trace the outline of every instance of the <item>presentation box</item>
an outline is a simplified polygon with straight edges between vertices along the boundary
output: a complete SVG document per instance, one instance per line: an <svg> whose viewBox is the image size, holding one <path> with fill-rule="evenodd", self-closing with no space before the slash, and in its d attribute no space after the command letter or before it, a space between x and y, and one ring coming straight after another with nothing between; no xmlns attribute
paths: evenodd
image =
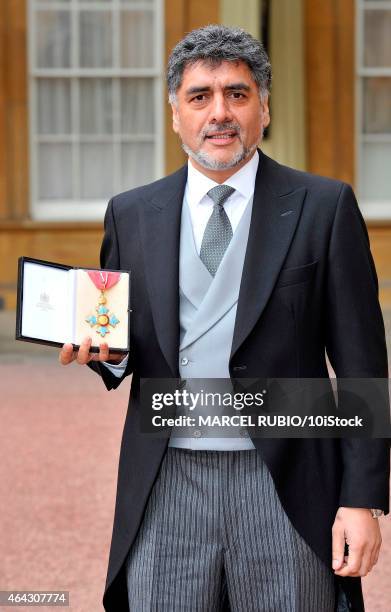
<svg viewBox="0 0 391 612"><path fill-rule="evenodd" d="M18 279L16 332L16 340L32 342L60 347L65 343L72 343L76 350L86 336L92 337L91 352L99 352L99 344L105 341L112 352L125 353L129 352L130 306L130 271L89 269L74 267L22 256L19 260Z"/></svg>

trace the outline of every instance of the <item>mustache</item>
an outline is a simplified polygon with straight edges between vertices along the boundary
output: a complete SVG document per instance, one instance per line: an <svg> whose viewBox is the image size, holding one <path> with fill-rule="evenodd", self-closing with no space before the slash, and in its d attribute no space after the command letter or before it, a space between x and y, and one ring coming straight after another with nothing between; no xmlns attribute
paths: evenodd
<svg viewBox="0 0 391 612"><path fill-rule="evenodd" d="M207 138L210 134L228 131L235 131L240 136L240 127L238 124L231 122L227 122L225 123L217 124L213 124L205 127L200 134L203 139Z"/></svg>

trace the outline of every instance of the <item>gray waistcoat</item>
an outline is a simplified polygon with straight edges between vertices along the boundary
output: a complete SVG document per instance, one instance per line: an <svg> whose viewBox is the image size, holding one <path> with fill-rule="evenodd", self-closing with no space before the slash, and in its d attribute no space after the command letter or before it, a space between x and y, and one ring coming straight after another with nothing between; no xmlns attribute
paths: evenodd
<svg viewBox="0 0 391 612"><path fill-rule="evenodd" d="M185 387L188 391L199 392L200 388L206 391L219 391L223 393L231 388L227 381L230 377L228 364L231 350L240 285L250 225L252 206L252 198L246 208L214 279L200 260L195 245L189 208L186 199L183 204L181 225L179 282L180 290L180 335L179 368L181 378L187 381ZM245 429L228 427L225 430L205 427L186 430L173 428L169 445L195 449L242 450L255 448ZM177 415L184 414L195 416L196 410L191 413L177 409ZM212 414L210 407L203 411L198 409L197 414ZM223 412L215 406L212 415L219 415ZM210 379L224 379L220 385L214 380L212 385ZM230 414L240 414L240 411L232 409ZM191 379L197 379L197 384L192 383ZM228 414L228 410L224 407L224 414Z"/></svg>

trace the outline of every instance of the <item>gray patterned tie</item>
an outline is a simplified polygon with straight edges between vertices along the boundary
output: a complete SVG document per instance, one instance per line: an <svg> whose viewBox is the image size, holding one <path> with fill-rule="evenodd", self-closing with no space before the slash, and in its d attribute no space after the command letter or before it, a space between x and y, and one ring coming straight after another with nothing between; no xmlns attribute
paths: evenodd
<svg viewBox="0 0 391 612"><path fill-rule="evenodd" d="M227 185L222 184L212 188L207 194L214 202L213 210L206 226L202 241L200 253L200 258L212 276L215 276L217 270L233 235L232 228L228 217L224 209L224 203L235 190L235 189Z"/></svg>

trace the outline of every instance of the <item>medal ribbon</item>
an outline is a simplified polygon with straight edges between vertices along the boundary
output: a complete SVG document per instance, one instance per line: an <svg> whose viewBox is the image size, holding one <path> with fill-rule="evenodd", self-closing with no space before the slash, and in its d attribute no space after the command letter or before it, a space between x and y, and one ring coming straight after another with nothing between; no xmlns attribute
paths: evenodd
<svg viewBox="0 0 391 612"><path fill-rule="evenodd" d="M119 280L121 273L119 272L111 272L91 270L87 270L88 275L93 283L99 290L104 291L109 289L115 285Z"/></svg>

